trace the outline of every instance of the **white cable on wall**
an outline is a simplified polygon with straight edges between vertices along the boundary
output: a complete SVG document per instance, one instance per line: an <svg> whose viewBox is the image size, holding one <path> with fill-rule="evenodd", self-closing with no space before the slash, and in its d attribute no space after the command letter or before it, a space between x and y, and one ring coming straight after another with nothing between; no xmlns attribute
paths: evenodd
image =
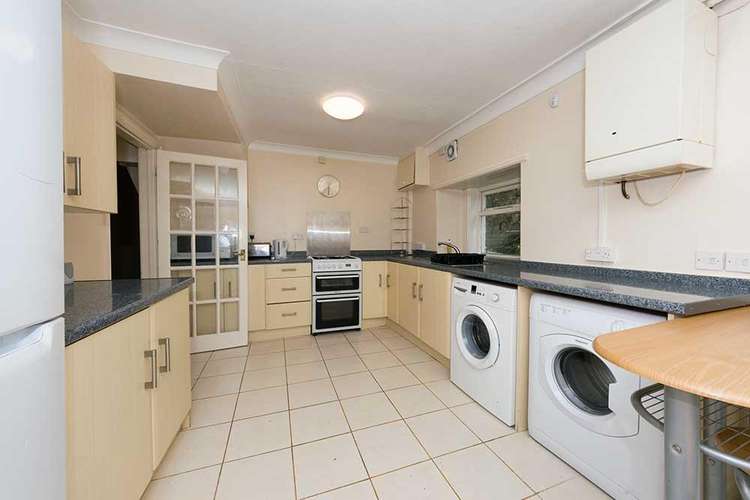
<svg viewBox="0 0 750 500"><path fill-rule="evenodd" d="M683 170L677 180L673 184L668 191L664 197L656 201L649 201L644 198L639 191L638 182L633 182L634 187L639 200L645 205L651 207L656 206L662 203L671 197L675 190L682 180L685 175L686 171Z"/></svg>

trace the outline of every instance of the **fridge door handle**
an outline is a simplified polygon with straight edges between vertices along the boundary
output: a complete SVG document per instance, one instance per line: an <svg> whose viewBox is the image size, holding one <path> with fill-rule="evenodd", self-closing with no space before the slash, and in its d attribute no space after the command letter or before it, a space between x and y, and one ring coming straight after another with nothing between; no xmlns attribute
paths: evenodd
<svg viewBox="0 0 750 500"><path fill-rule="evenodd" d="M144 383L144 389L156 389L158 386L158 372L157 365L158 349L153 349L144 351L144 358L150 359L151 380Z"/></svg>

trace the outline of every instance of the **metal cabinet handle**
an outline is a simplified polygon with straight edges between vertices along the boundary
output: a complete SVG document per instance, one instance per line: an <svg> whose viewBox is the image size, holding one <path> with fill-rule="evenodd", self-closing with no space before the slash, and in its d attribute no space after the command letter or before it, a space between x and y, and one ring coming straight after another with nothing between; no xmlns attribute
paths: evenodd
<svg viewBox="0 0 750 500"><path fill-rule="evenodd" d="M171 339L168 337L158 339L158 345L165 347L165 361L164 365L159 367L159 372L162 373L171 372Z"/></svg>
<svg viewBox="0 0 750 500"><path fill-rule="evenodd" d="M73 189L67 189L65 185L65 175L63 175L63 179L64 189L67 195L74 196L81 196L82 192L81 181L81 157L75 156L66 156L65 161L66 165L71 165L74 167L75 181Z"/></svg>
<svg viewBox="0 0 750 500"><path fill-rule="evenodd" d="M416 289L417 283L413 282L412 285L412 298L417 298Z"/></svg>
<svg viewBox="0 0 750 500"><path fill-rule="evenodd" d="M144 383L145 389L156 389L158 386L158 379L157 360L158 352L156 349L144 351L144 358L150 358L151 368L151 380Z"/></svg>
<svg viewBox="0 0 750 500"><path fill-rule="evenodd" d="M282 286L281 291L285 292L290 291L296 291L297 289L297 287L283 287Z"/></svg>
<svg viewBox="0 0 750 500"><path fill-rule="evenodd" d="M419 284L419 301L423 301L423 284Z"/></svg>
<svg viewBox="0 0 750 500"><path fill-rule="evenodd" d="M297 312L293 312L295 313L282 313L281 316L284 317L292 317L297 315Z"/></svg>
<svg viewBox="0 0 750 500"><path fill-rule="evenodd" d="M282 267L281 272L292 272L296 271L296 268L283 268Z"/></svg>
<svg viewBox="0 0 750 500"><path fill-rule="evenodd" d="M386 287L389 288L391 287L390 278L390 276L392 275L388 274L386 276Z"/></svg>
<svg viewBox="0 0 750 500"><path fill-rule="evenodd" d="M379 288L382 288L383 284L383 277L381 273L379 273Z"/></svg>
<svg viewBox="0 0 750 500"><path fill-rule="evenodd" d="M228 281L228 297L232 297L232 282L230 281Z"/></svg>
<svg viewBox="0 0 750 500"><path fill-rule="evenodd" d="M215 280L213 283L213 293L214 297L212 298L217 298L217 284Z"/></svg>

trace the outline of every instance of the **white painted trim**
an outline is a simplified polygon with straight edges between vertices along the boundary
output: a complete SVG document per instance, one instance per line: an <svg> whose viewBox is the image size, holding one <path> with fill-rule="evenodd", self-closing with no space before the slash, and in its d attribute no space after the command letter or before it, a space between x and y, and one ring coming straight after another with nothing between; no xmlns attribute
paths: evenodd
<svg viewBox="0 0 750 500"><path fill-rule="evenodd" d="M390 156L325 149L316 148L267 142L263 141L254 141L249 146L250 150L282 153L309 156L315 156L324 157L330 159L357 161L376 163L387 165L396 165L399 158Z"/></svg>
<svg viewBox="0 0 750 500"><path fill-rule="evenodd" d="M121 105L117 103L116 110L116 122L117 128L125 134L132 141L137 143L137 146L147 149L157 149L160 145L158 136L146 125Z"/></svg>
<svg viewBox="0 0 750 500"><path fill-rule="evenodd" d="M504 170L520 164L521 177L522 179L524 166L528 160L528 155L521 155L519 156L510 158L495 164L481 168L470 173L447 180L440 183L436 183L429 186L432 190L443 189L449 189L455 185L474 178L497 171Z"/></svg>
<svg viewBox="0 0 750 500"><path fill-rule="evenodd" d="M157 215L156 176L156 149L139 148L138 153L139 174L138 178L139 184L139 219L141 278L158 278Z"/></svg>
<svg viewBox="0 0 750 500"><path fill-rule="evenodd" d="M604 29L598 32L573 49L567 52L541 69L452 125L429 140L425 146L429 156L451 141L460 138L476 129L549 89L555 85L571 77L585 68L585 52L592 46L630 24L667 0L646 0L646 1Z"/></svg>

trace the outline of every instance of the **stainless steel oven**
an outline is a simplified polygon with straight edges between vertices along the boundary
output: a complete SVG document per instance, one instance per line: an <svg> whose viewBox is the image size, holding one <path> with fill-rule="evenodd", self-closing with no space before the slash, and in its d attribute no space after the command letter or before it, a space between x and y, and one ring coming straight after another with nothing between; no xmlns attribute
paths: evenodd
<svg viewBox="0 0 750 500"><path fill-rule="evenodd" d="M326 272L324 273L313 273L313 294L320 295L328 295L348 293L357 293L361 292L361 272Z"/></svg>
<svg viewBox="0 0 750 500"><path fill-rule="evenodd" d="M353 330L361 328L361 319L362 311L361 294L347 295L331 295L313 296L312 317L312 330L313 334L343 330Z"/></svg>

